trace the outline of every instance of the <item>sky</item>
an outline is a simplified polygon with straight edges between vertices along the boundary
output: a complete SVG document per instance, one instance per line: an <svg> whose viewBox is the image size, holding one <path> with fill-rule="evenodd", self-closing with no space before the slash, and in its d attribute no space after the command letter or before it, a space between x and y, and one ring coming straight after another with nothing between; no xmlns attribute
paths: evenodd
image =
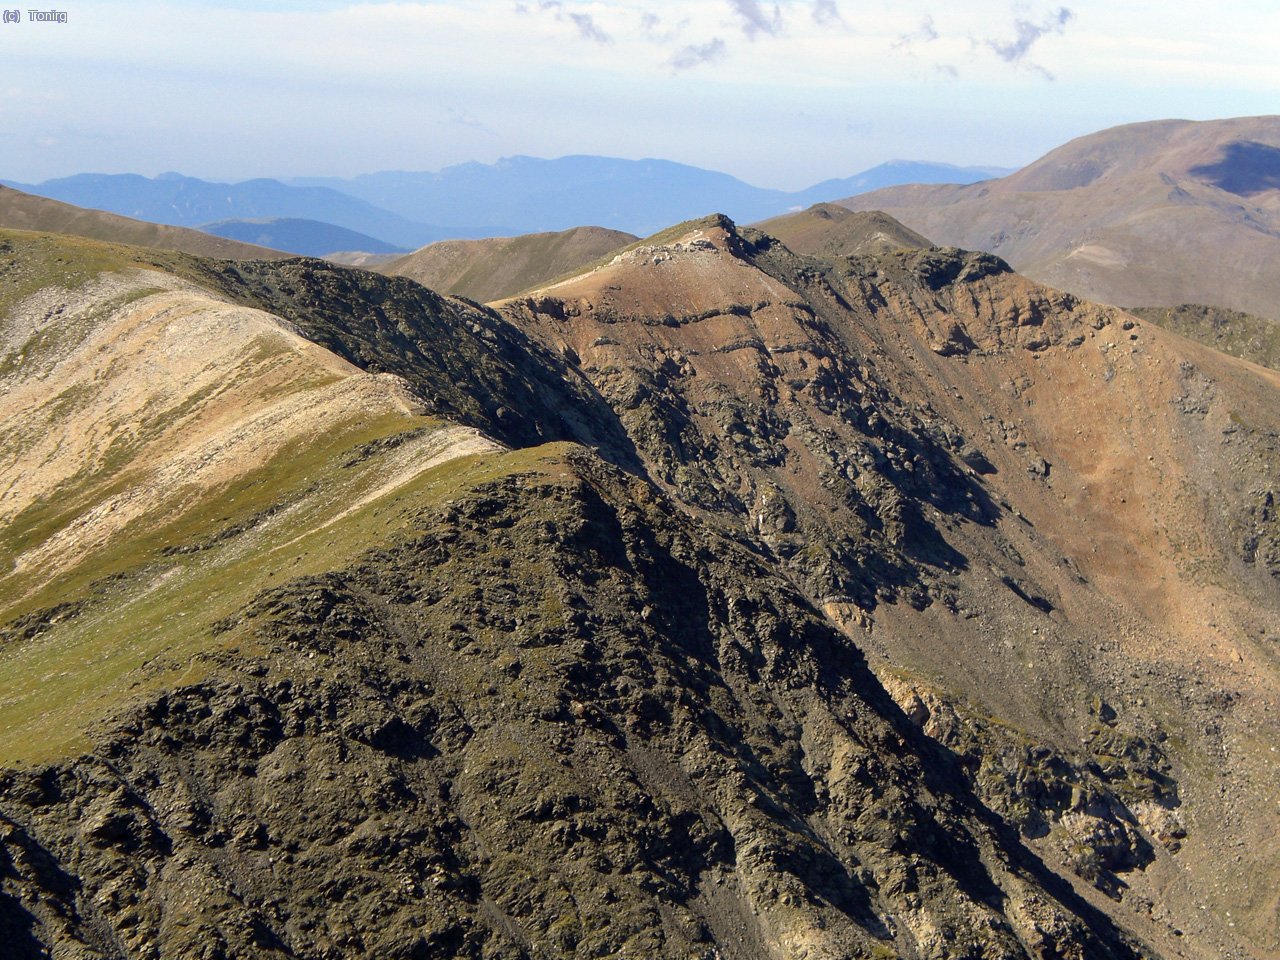
<svg viewBox="0 0 1280 960"><path fill-rule="evenodd" d="M1265 2L1162 2L991 0L651 0L434 0L430 2L58 0L67 22L31 22L25 7L19 23L0 22L0 179L31 183L80 172L182 173L214 180L354 175L379 170L427 170L514 155L656 157L723 171L760 186L795 190L896 158L1011 167L1023 165L1072 138L1122 123L1164 118L1207 119L1280 112L1280 4Z"/></svg>

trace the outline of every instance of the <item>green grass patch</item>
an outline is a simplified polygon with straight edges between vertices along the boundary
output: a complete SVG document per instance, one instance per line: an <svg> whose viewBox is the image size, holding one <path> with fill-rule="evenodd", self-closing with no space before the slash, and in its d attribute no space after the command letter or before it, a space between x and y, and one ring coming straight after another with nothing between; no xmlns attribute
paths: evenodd
<svg viewBox="0 0 1280 960"><path fill-rule="evenodd" d="M29 640L0 649L0 765L49 761L85 751L93 723L130 699L154 690L195 681L205 674L205 655L256 643L246 630L215 634L212 625L239 612L263 589L300 577L343 569L368 549L386 544L414 528L414 514L505 476L556 469L558 446L459 458L422 473L402 487L347 513L348 508L384 480L382 457L372 457L345 471L338 468L354 449L373 440L424 425L425 419L388 415L310 445L299 444L281 452L272 462L212 495L206 495L179 516L165 522L132 524L106 547L31 596L3 610L2 621L72 600L85 600L85 610ZM217 533L280 502L291 504L236 536L218 540ZM188 554L165 552L166 546L203 542L210 545Z"/></svg>
<svg viewBox="0 0 1280 960"><path fill-rule="evenodd" d="M1127 308L1128 312L1227 354L1275 369L1280 369L1280 322L1216 306L1195 304L1183 304L1175 307Z"/></svg>

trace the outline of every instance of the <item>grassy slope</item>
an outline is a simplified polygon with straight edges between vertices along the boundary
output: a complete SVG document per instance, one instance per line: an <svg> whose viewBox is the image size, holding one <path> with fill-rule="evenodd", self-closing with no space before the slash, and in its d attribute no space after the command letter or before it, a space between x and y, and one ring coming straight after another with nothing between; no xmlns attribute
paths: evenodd
<svg viewBox="0 0 1280 960"><path fill-rule="evenodd" d="M541 233L509 238L462 241L444 241L430 245L380 268L384 273L411 278L432 289L469 298L479 302L487 302L511 296L544 283L549 279L577 269L636 240L631 234L601 228L581 227L556 233Z"/></svg>
<svg viewBox="0 0 1280 960"><path fill-rule="evenodd" d="M834 257L873 253L900 248L925 248L934 246L927 238L879 211L854 212L835 204L823 203L795 213L766 220L754 225L758 229L780 240L793 252L822 257Z"/></svg>
<svg viewBox="0 0 1280 960"><path fill-rule="evenodd" d="M291 254L179 227L149 223L101 211L82 208L0 186L0 228L66 234L111 243L121 243L182 252L194 255L228 259L285 259Z"/></svg>
<svg viewBox="0 0 1280 960"><path fill-rule="evenodd" d="M416 510L460 494L469 488L515 472L537 469L550 453L542 447L495 457L474 456L441 464L406 485L336 520L343 509L378 484L383 458L375 456L352 467L343 467L357 448L428 424L386 420L352 424L350 431L320 446L289 451L173 522L157 528L142 525L116 540L108 551L53 582L19 605L7 604L0 617L10 624L15 613L48 604L84 603L81 613L62 619L26 642L5 641L0 655L0 765L72 757L86 748L92 721L137 695L201 677L200 654L227 648L234 637L218 633L214 624L237 613L267 584L340 569L402 528Z"/></svg>
<svg viewBox="0 0 1280 960"><path fill-rule="evenodd" d="M1175 307L1130 307L1128 312L1230 355L1276 369L1280 369L1280 322L1273 321L1228 309L1197 304L1185 304Z"/></svg>
<svg viewBox="0 0 1280 960"><path fill-rule="evenodd" d="M113 496L146 484L151 469L142 463L180 429L184 409L201 410L207 396L195 394L174 411L163 403L153 410L163 420L111 446L112 455L64 480L54 491L15 515L0 534L0 764L51 759L81 752L94 720L137 692L192 676L196 655L223 644L210 625L236 611L275 576L291 577L339 568L395 528L406 511L462 486L528 466L519 456L491 464L481 455L442 463L397 488L386 489L387 479L414 449L449 424L426 416L356 406L343 414L336 427L314 437L300 424L298 434L265 464L226 478L216 488L164 490L163 507L131 522L99 548L52 577L41 567L12 570L10 560L51 538ZM43 289L75 291L107 274L117 276L141 267L195 280L207 266L183 256L71 238L4 232L0 239L0 335L20 301ZM272 356L253 357L252 374L293 361L298 369L292 378L267 377L261 395L249 394L260 408L278 401L281 391L307 393L339 377L302 361L276 345ZM52 318L36 336L0 358L1 375L16 377L38 356L40 334L54 332L50 347L73 349L101 318L96 311L86 319ZM104 426L110 411L94 414L94 395L87 391L55 398L65 412ZM102 316L127 307L131 296L147 296L147 287L102 305ZM15 448L5 458L23 456Z"/></svg>
<svg viewBox="0 0 1280 960"><path fill-rule="evenodd" d="M47 287L55 285L66 290L75 290L105 272L127 270L133 268L154 269L185 279L196 280L206 275L204 269L187 253L125 242L106 242L76 235L64 235L48 230L0 229L0 323L4 320L3 313L23 299Z"/></svg>

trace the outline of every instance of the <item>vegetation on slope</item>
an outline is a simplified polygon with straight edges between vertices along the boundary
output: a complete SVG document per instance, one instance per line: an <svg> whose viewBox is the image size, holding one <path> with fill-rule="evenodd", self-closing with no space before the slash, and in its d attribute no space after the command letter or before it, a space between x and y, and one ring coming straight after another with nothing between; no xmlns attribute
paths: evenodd
<svg viewBox="0 0 1280 960"><path fill-rule="evenodd" d="M0 186L0 228L71 235L106 242L182 252L199 256L235 259L284 259L290 255L276 250L209 235L196 230L135 220L102 211L82 208Z"/></svg>
<svg viewBox="0 0 1280 960"><path fill-rule="evenodd" d="M1280 322L1266 319L1223 308L1198 304L1184 304L1174 307L1128 307L1128 312L1230 355L1275 369L1280 369Z"/></svg>
<svg viewBox="0 0 1280 960"><path fill-rule="evenodd" d="M499 300L542 285L555 277L578 271L585 265L636 240L631 234L594 227L578 227L567 231L478 240L452 240L435 243L380 267L382 273L411 278L434 290L482 302Z"/></svg>

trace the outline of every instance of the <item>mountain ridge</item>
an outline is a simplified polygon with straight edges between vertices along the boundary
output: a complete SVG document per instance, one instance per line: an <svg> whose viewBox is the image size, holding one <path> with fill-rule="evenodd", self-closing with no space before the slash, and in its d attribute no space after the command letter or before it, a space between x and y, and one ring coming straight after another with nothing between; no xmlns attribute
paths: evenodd
<svg viewBox="0 0 1280 960"><path fill-rule="evenodd" d="M3 608L4 710L38 725L40 678L69 694L61 720L75 748L16 737L8 751L47 749L34 766L0 772L0 928L33 957L46 944L122 957L158 943L177 954L354 957L585 955L888 957L1248 957L1277 944L1266 878L1275 874L1269 743L1277 681L1267 630L1275 621L1280 535L1265 499L1280 458L1276 375L1016 275L999 257L949 248L875 247L868 255L808 257L718 214L667 228L552 284L484 309L397 279L312 261L219 263L14 236L3 328L0 399L0 441L15 449L72 436L103 454L4 528L12 556L59 554L71 569L23 565L24 602ZM287 406L304 418L273 420L300 443L263 462L226 452L193 462L248 472L243 482L171 485L127 465L190 440L182 418L220 408L236 422ZM137 510L112 544L80 538L88 557L47 546L113 516L112 502ZM202 379L177 362L138 382L102 343L146 368L174 343L208 367ZM363 384L405 405L310 404L309 395ZM487 445L438 463L433 443L460 430ZM145 385L148 416L136 424L112 379ZM88 676L120 697L78 712ZM219 363L250 359L245 378L219 377ZM149 483L173 506L145 510ZM133 354L122 324L154 345Z"/></svg>
<svg viewBox="0 0 1280 960"><path fill-rule="evenodd" d="M1075 139L1008 177L981 185L896 187L841 201L852 209L880 209L936 241L997 253L1037 280L1102 302L1147 307L1172 307L1182 303L1205 303L1279 321L1280 284L1269 267L1280 255L1280 116L1208 121L1157 121L1114 128Z"/></svg>
<svg viewBox="0 0 1280 960"><path fill-rule="evenodd" d="M287 253L214 236L184 228L153 224L95 210L89 210L25 193L7 186L0 186L0 226L10 229L69 234L102 241L125 243L198 255L242 259L279 259L287 257Z"/></svg>
<svg viewBox="0 0 1280 960"><path fill-rule="evenodd" d="M217 183L172 173L149 179L135 174L83 174L30 185L14 184L18 189L82 207L101 209L128 217L176 226L197 228L204 224L228 219L287 218L316 220L372 236L405 250L442 238L438 228L414 222L350 196L320 187L294 187L269 178L259 178L232 184Z"/></svg>
<svg viewBox="0 0 1280 960"><path fill-rule="evenodd" d="M491 164L467 163L430 173L386 171L345 180L337 178L301 178L294 182L327 186L381 205L406 204L406 215L422 218L429 212L434 222L467 224L468 228L516 234L564 230L587 222L644 236L711 207L728 211L739 220L752 220L783 212L789 207L838 198L849 185L864 181L877 184L901 176L956 177L963 182L984 178L996 169L915 162L882 164L849 178L831 180L797 191L759 188L722 173L662 159L629 160L586 155L574 155L553 159L515 156Z"/></svg>

